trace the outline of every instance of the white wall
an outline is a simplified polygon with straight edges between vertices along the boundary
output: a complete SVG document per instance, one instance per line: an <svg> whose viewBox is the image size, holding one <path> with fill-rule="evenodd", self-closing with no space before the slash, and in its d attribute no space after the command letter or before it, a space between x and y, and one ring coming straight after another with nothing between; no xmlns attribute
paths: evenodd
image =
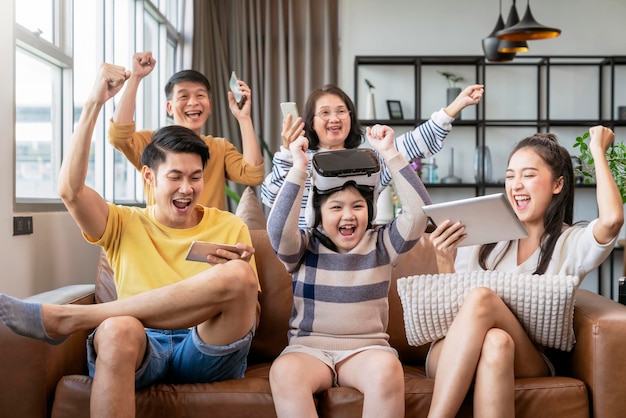
<svg viewBox="0 0 626 418"><path fill-rule="evenodd" d="M350 96L354 98L354 57L358 55L482 55L481 39L489 35L496 24L499 6L497 0L340 0L340 61L339 84ZM622 0L530 0L530 6L536 20L545 25L559 28L562 32L558 38L529 42L530 50L525 55L626 55L626 26L623 22L626 17L626 3ZM597 216L594 191L589 190L578 191L575 208L576 219L591 219ZM604 294L608 296L611 284L616 295L616 279L611 283L609 262L603 265L601 275L596 272L590 273L582 286L597 292L601 280ZM398 98L397 77L391 76L375 88L377 113L386 114L385 103L382 96ZM622 272L622 251L617 251L614 266L614 276L619 277ZM505 22L511 6L511 0L502 0L502 14ZM527 1L516 1L518 13L522 19ZM448 190L433 189L433 198L447 196ZM458 163L472 164L470 159ZM359 90L359 97L363 97L363 91ZM449 139L456 135L454 129ZM424 109L429 112L437 109Z"/></svg>
<svg viewBox="0 0 626 418"><path fill-rule="evenodd" d="M0 240L0 264L3 272L0 276L0 292L22 297L70 283L91 282L95 274L98 248L85 242L67 212L22 214L13 212L14 133L13 62L13 1L3 0L0 4L0 54L4 59L4 65L0 66L0 171ZM341 47L339 83L349 94L353 94L353 60L355 55L389 55L396 54L419 55L481 55L480 40L491 32L496 22L498 3L494 0L340 0L340 25ZM574 8L572 0L533 0L530 5L538 22L560 28L563 34L557 39L531 42L531 54L602 54L611 55L626 54L626 26L623 22L626 15L626 3L622 0L578 0ZM12 218L16 215L33 215L34 235L12 237ZM504 0L503 13L506 19L510 3ZM526 2L518 1L518 12L522 15Z"/></svg>
<svg viewBox="0 0 626 418"><path fill-rule="evenodd" d="M481 39L490 34L496 23L498 12L498 0L340 0L340 84L349 94L353 94L353 61L355 55L482 55ZM531 0L530 5L535 19L545 25L561 29L561 36L550 40L533 41L529 43L530 50L527 54L540 55L626 55L626 26L624 22L626 15L626 2L619 0ZM502 0L502 14L505 22L511 5L511 0ZM522 17L526 7L526 1L516 1L518 13Z"/></svg>

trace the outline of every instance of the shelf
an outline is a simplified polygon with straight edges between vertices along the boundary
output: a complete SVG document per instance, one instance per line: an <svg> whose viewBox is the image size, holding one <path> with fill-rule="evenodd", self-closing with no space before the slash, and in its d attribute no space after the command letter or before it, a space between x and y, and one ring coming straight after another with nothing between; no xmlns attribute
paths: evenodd
<svg viewBox="0 0 626 418"><path fill-rule="evenodd" d="M378 119L360 118L362 126L381 124L411 129L426 121L432 112L446 106L447 81L438 72L449 71L462 76L464 80L459 87L475 83L486 85L484 97L478 105L464 109L459 119L454 120L452 132L447 137L445 147L435 156L440 178L447 175L454 147L454 174L463 180L460 184L428 183L427 188L441 189L447 199L457 188L462 196L472 188L477 195L505 186L501 183L474 182L474 151L479 147L489 145L492 161L492 178L503 179L509 152L517 141L536 132L553 132L574 156L578 149L573 148L575 137L583 133L583 128L599 125L622 129L626 127L626 120L618 118L618 107L626 105L626 56L577 55L551 56L520 55L510 62L499 63L487 62L483 56L460 55L456 56L383 56L356 56L354 63L354 96L357 109L364 108L367 89L363 78L368 78L375 86L376 106ZM386 100L400 100L406 120L388 119ZM576 189L594 189L596 185L577 185Z"/></svg>

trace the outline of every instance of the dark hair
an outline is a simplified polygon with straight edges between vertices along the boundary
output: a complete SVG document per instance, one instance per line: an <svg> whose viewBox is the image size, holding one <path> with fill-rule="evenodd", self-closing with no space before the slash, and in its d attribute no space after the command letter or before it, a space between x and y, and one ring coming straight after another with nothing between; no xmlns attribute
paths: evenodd
<svg viewBox="0 0 626 418"><path fill-rule="evenodd" d="M362 136L364 132L356 115L356 108L353 102L345 92L337 86L332 84L328 84L321 88L314 90L309 96L306 103L303 117L305 134L309 141L309 149L315 150L319 149L319 138L313 127L313 122L316 111L316 103L319 98L328 94L337 96L345 103L350 113L351 127L349 134L344 143L344 148L357 148L362 142Z"/></svg>
<svg viewBox="0 0 626 418"><path fill-rule="evenodd" d="M209 94L211 90L210 84L207 78L201 73L195 70L182 70L172 75L166 84L164 89L167 100L171 100L173 90L175 85L182 82L190 82L203 84Z"/></svg>
<svg viewBox="0 0 626 418"><path fill-rule="evenodd" d="M185 127L178 125L172 125L158 129L153 133L152 140L144 149L141 156L141 163L155 171L160 164L164 162L168 153L186 153L195 154L201 157L203 170L209 158L209 149L205 142L193 131Z"/></svg>
<svg viewBox="0 0 626 418"><path fill-rule="evenodd" d="M549 264L557 241L561 233L564 224L573 225L573 213L575 182L573 168L569 151L559 144L555 135L550 133L537 133L520 141L510 154L509 159L520 149L530 147L535 151L550 168L553 181L563 176L563 185L560 193L554 195L544 215L544 232L540 240L540 251L539 262L534 274L544 274ZM480 267L487 270L486 263L487 258L496 244L488 244L481 247L479 257ZM502 254L508 250L508 246Z"/></svg>
<svg viewBox="0 0 626 418"><path fill-rule="evenodd" d="M326 200L333 194L338 191L344 190L350 187L357 191L366 201L368 209L368 229L372 227L374 212L374 189L371 187L358 185L353 181L347 181L344 185L339 188L335 188L332 192L326 193L319 193L315 187L313 189L313 195L309 198L313 198L314 220L314 228L320 225L322 216L321 215L321 207Z"/></svg>

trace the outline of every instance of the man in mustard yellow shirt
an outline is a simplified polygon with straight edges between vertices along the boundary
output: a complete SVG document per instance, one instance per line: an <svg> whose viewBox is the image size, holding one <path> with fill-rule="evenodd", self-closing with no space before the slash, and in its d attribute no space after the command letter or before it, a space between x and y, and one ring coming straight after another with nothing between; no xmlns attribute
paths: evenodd
<svg viewBox="0 0 626 418"><path fill-rule="evenodd" d="M94 127L104 103L118 92L131 74L122 67L104 63L74 132L72 143L63 161L59 177L59 194L86 239L104 248L114 270L118 299L112 302L89 305L55 305L30 303L0 293L0 318L13 332L53 344L60 344L75 331L96 328L87 341L88 369L93 379L90 408L90 417L123 417L135 415L135 389L158 382L191 383L241 378L246 368L246 359L258 320L258 283L249 232L244 223L233 214L197 204L204 188L203 175L204 167L212 157L206 144L190 129L176 125L158 129L141 157L143 179L153 189L155 204L144 208L116 205L107 201L85 184L90 146ZM221 250L205 259L209 263L185 260L186 251L193 240L210 241L236 245L238 252Z"/></svg>
<svg viewBox="0 0 626 418"><path fill-rule="evenodd" d="M239 80L240 93L245 97L241 108L237 105L232 92L228 92L230 109L240 125L243 154L227 139L200 134L211 112L210 83L204 75L194 70L184 70L173 74L165 87L167 113L173 118L175 124L187 127L200 136L209 148L211 158L204 172L205 187L198 202L203 205L225 210L227 208L224 187L227 180L250 186L261 185L265 175L264 162L260 145L255 133L251 116L251 90L244 81ZM135 130L134 115L137 90L142 79L151 73L157 63L151 52L134 53L131 73L111 121L109 131L109 142L127 158L137 169L141 170L140 158L143 150L152 137L152 130ZM146 204L153 204L151 188L146 185Z"/></svg>

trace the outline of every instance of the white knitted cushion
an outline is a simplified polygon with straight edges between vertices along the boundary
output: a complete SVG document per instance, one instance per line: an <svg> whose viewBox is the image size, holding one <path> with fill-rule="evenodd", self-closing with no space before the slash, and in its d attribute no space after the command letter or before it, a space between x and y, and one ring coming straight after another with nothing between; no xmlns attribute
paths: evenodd
<svg viewBox="0 0 626 418"><path fill-rule="evenodd" d="M486 287L495 291L505 302L516 316L532 340L541 345L567 351L571 350L575 342L573 328L574 296L579 283L578 276L558 276L508 273L493 271L476 271L464 273L432 274L404 277L397 280L397 287L403 308L407 340L410 345L419 346L443 338L469 291L477 287Z"/></svg>

